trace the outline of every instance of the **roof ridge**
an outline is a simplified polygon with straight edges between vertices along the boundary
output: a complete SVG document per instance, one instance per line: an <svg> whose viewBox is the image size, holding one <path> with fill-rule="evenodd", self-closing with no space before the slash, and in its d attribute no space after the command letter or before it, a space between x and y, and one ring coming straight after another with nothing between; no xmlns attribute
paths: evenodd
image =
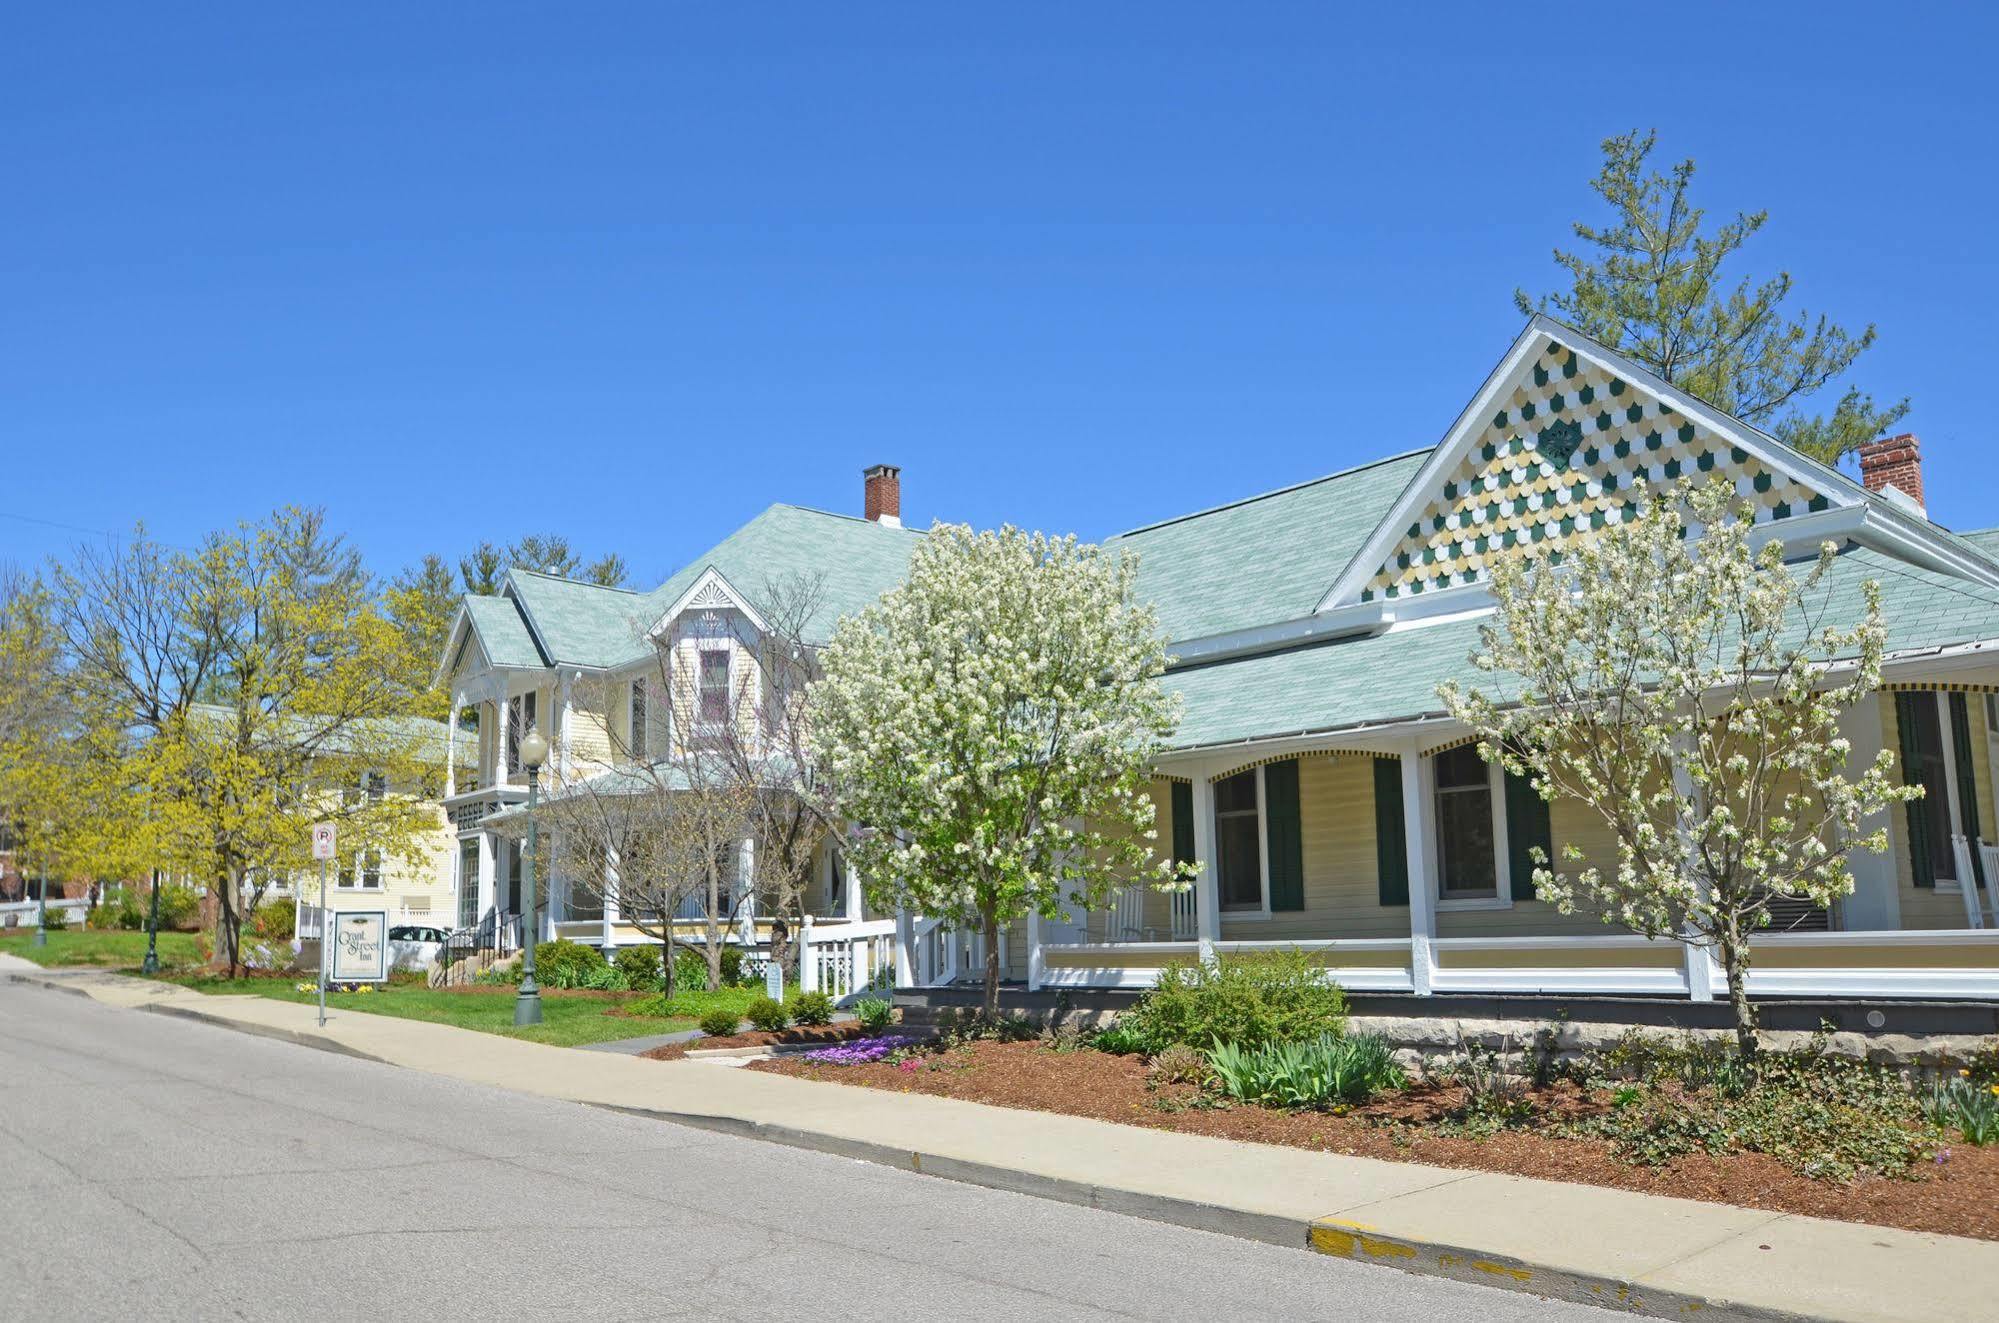
<svg viewBox="0 0 1999 1323"><path fill-rule="evenodd" d="M575 586L580 586L603 591L638 595L638 590L626 587L607 585L556 574L545 571L516 566L509 566L508 573L526 575Z"/></svg>
<svg viewBox="0 0 1999 1323"><path fill-rule="evenodd" d="M1274 498L1337 479L1352 476L1370 469L1428 453L1437 447L1433 444L1363 462L1335 472L1194 511L1166 518L1112 535L1108 540L1120 539Z"/></svg>
<svg viewBox="0 0 1999 1323"><path fill-rule="evenodd" d="M892 531L897 531L926 536L927 530L909 527L901 524L890 525L864 517L809 506L793 502L778 501L771 504L763 513L767 513L771 510L781 508L857 523L871 524Z"/></svg>

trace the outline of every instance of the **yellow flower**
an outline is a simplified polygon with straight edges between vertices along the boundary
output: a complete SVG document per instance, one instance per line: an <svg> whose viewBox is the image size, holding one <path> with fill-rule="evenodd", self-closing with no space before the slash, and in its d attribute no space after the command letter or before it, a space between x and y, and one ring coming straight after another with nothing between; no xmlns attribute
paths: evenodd
<svg viewBox="0 0 1999 1323"><path fill-rule="evenodd" d="M1960 1068L1958 1074L1962 1077L1968 1077L1969 1073L1968 1068Z"/></svg>

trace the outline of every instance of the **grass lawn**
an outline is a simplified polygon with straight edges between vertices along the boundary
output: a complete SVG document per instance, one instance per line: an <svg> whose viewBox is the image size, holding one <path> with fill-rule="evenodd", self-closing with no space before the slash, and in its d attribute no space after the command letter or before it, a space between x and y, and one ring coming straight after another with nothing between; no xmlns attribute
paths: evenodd
<svg viewBox="0 0 1999 1323"><path fill-rule="evenodd" d="M515 989L503 986L454 991L438 990L417 983L388 985L371 992L330 993L328 1007L422 1020L561 1046L570 1046L667 1033L696 1027L690 1016L655 1017L608 1014L618 1003L606 997L543 995L543 1025L517 1029L513 1023ZM206 975L174 975L172 981L200 992L224 995L257 995L305 1004L316 1004L316 991L298 991L297 984L310 978L253 978L232 980Z"/></svg>
<svg viewBox="0 0 1999 1323"><path fill-rule="evenodd" d="M0 952L21 957L45 967L134 967L141 965L147 946L147 935L144 931L50 929L47 946L38 948L32 942L33 928L20 928L0 936ZM197 960L196 933L164 932L159 934L158 953L163 966L191 964Z"/></svg>

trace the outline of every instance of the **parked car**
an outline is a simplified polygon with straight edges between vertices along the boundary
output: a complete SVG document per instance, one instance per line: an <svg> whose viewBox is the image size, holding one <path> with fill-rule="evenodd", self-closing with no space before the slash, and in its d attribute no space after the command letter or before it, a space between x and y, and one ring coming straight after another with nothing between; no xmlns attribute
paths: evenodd
<svg viewBox="0 0 1999 1323"><path fill-rule="evenodd" d="M389 962L391 970L426 971L434 965L448 937L445 929L426 926L398 925L389 930Z"/></svg>

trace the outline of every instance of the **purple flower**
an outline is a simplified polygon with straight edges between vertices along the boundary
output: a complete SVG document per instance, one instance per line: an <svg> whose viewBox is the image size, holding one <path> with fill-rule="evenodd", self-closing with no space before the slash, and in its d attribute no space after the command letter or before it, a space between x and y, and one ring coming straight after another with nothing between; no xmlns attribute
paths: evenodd
<svg viewBox="0 0 1999 1323"><path fill-rule="evenodd" d="M804 1055L805 1060L821 1064L852 1065L879 1062L894 1052L914 1044L914 1039L897 1035L884 1035L850 1042L815 1050Z"/></svg>

